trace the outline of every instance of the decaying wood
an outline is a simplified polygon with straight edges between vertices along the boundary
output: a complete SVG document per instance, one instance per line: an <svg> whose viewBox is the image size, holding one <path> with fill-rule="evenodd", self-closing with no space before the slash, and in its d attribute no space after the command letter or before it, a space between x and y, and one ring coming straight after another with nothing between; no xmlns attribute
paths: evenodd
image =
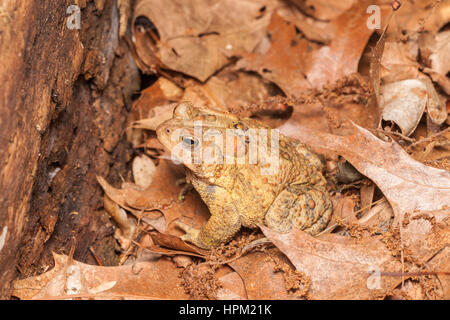
<svg viewBox="0 0 450 320"><path fill-rule="evenodd" d="M0 298L8 298L10 293L10 281L17 276L16 269L20 272L19 276L27 276L49 267L52 260L50 251L68 252L71 246L75 245L75 257L80 260L95 263L87 248L96 243L113 245L111 225L99 209L102 205L101 191L96 183L95 174L108 175L121 170L111 165L115 154L126 155L126 146L120 141L131 95L136 89L137 70L125 46L119 40L119 16L115 1L106 1L102 6L98 6L99 1L75 1L81 8L81 30L67 28L67 7L72 4L65 1L21 1L7 0L2 2L0 22L0 145ZM107 261L112 259L102 255L101 249L95 251ZM74 235L77 240L75 244L71 240Z"/></svg>

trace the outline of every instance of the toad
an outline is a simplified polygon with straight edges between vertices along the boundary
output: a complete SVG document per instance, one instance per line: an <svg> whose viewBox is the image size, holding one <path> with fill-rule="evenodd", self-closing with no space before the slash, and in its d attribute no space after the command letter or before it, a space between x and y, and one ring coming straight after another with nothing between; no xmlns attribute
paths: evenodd
<svg viewBox="0 0 450 320"><path fill-rule="evenodd" d="M250 118L240 118L232 114L201 107L195 107L189 102L182 102L175 107L172 118L161 124L156 130L158 139L171 154L174 159L182 163L187 169L186 177L188 182L192 184L210 210L211 217L201 229L195 229L179 221L175 222L185 233L181 238L205 249L212 248L230 240L242 227L256 228L260 225L264 225L276 231L285 233L290 231L293 226L314 235L323 230L328 224L332 211L332 202L326 188L326 181L322 173L323 164L318 155L313 152L305 145L293 139L284 136L257 120Z"/></svg>

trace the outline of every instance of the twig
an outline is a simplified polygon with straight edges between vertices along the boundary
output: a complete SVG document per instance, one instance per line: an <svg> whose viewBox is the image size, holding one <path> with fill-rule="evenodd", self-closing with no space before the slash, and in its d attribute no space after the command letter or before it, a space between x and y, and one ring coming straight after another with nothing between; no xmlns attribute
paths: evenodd
<svg viewBox="0 0 450 320"><path fill-rule="evenodd" d="M213 262L209 261L203 263L205 263L211 265L219 265L228 264L238 259L251 250L260 245L269 244L273 244L270 240L265 237L261 238L253 241L245 246L244 247L241 252L234 257L228 260L224 261Z"/></svg>
<svg viewBox="0 0 450 320"><path fill-rule="evenodd" d="M450 127L449 127L444 130L430 136L426 138L420 140L413 143L409 146L408 146L406 150L408 151L411 148L415 146L424 142L426 142L430 141L439 136L445 133L450 131Z"/></svg>
<svg viewBox="0 0 450 320"><path fill-rule="evenodd" d="M416 140L412 138L406 136L398 132L394 131L386 131L382 129L379 128L375 130L369 129L371 131L375 131L381 133L382 133L389 136L391 134L400 137L400 138L412 143L414 143Z"/></svg>
<svg viewBox="0 0 450 320"><path fill-rule="evenodd" d="M91 247L90 245L89 250L93 256L99 266L102 266L102 264L100 260L96 254L92 246Z"/></svg>

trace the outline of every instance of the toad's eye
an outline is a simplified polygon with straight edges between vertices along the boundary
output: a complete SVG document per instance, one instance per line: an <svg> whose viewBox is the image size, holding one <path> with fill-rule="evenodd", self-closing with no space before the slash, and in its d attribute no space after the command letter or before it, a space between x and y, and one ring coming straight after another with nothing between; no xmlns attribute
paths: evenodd
<svg viewBox="0 0 450 320"><path fill-rule="evenodd" d="M239 122L235 124L234 127L235 129L239 129L245 131L249 128L244 124L245 123Z"/></svg>
<svg viewBox="0 0 450 320"><path fill-rule="evenodd" d="M184 147L189 147L187 148L195 147L199 144L199 140L189 136L185 136L181 138Z"/></svg>

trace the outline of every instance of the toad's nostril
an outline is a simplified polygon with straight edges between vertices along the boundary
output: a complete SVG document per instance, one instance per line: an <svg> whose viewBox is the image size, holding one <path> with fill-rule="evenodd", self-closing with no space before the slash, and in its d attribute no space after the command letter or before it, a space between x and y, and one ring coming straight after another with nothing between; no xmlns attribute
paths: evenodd
<svg viewBox="0 0 450 320"><path fill-rule="evenodd" d="M171 131L168 127L166 130L166 133L170 133Z"/></svg>

